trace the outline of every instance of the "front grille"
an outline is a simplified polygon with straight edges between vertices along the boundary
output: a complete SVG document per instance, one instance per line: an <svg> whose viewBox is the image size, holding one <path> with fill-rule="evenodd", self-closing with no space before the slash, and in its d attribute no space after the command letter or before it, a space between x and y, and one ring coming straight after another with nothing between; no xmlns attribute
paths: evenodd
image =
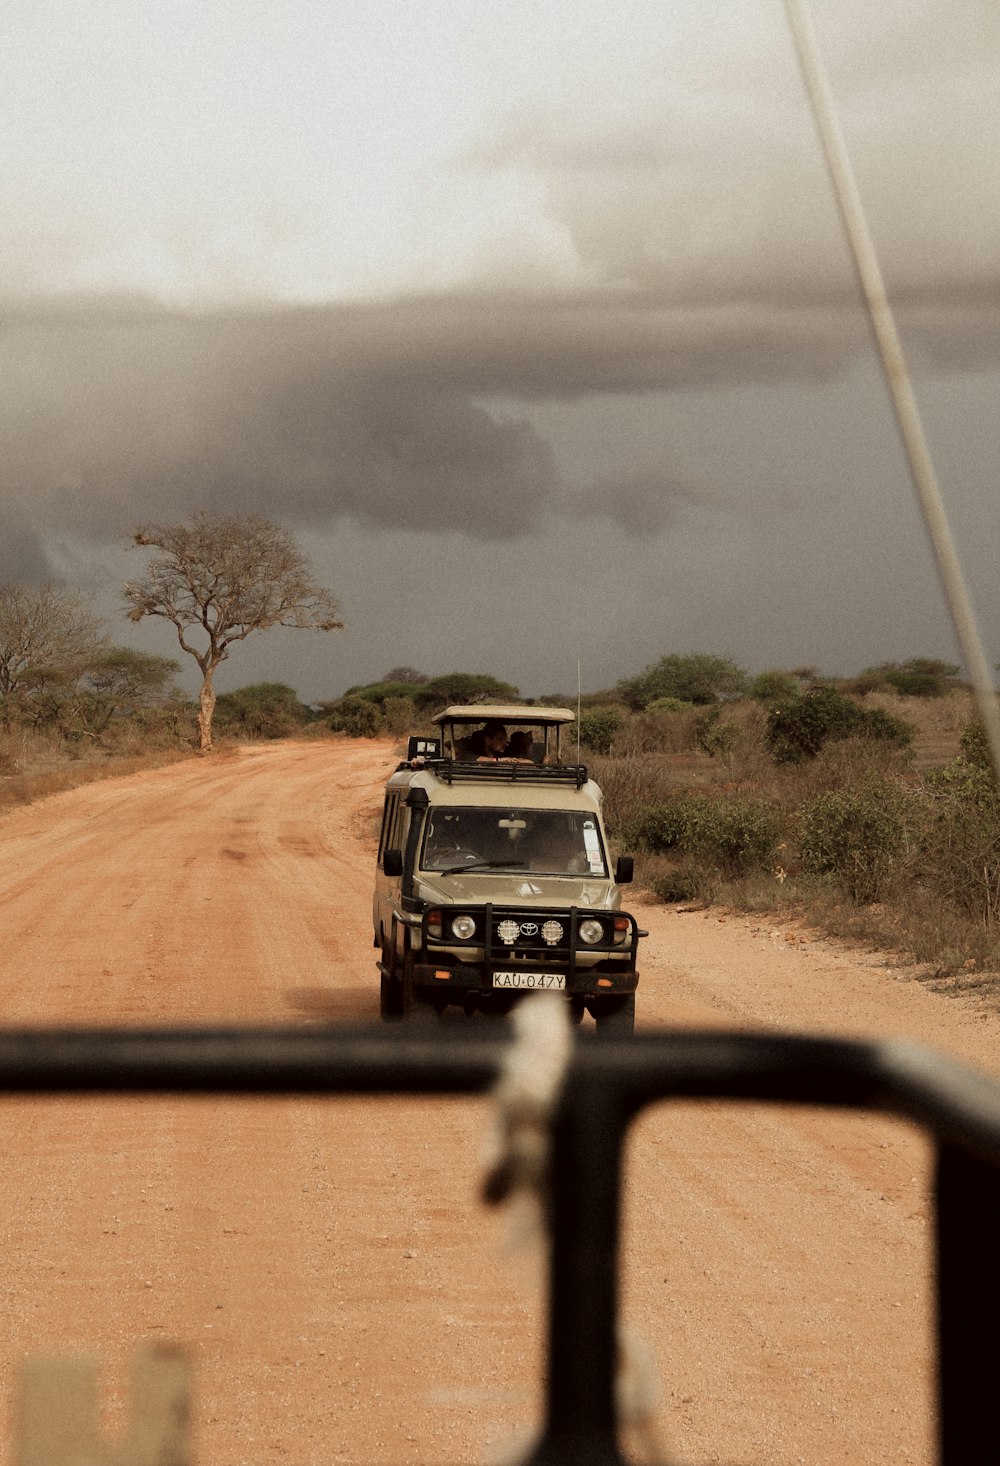
<svg viewBox="0 0 1000 1466"><path fill-rule="evenodd" d="M590 908L541 908L494 906L488 903L483 906L459 905L443 908L440 926L430 926L425 913L422 943L431 949L443 947L481 949L486 965L520 960L552 964L573 970L580 954L608 954L627 962L634 970L638 936L642 936L633 917L626 913L597 911ZM475 934L469 939L457 939L451 928L452 919L463 915L471 916L475 923ZM580 922L598 920L603 930L602 939L595 943L583 942L578 935ZM615 933L615 922L625 917L632 934Z"/></svg>
<svg viewBox="0 0 1000 1466"><path fill-rule="evenodd" d="M541 954L565 954L569 949L573 919L567 911L505 911L494 908L491 921L491 944L495 953L506 952L513 954L529 951Z"/></svg>

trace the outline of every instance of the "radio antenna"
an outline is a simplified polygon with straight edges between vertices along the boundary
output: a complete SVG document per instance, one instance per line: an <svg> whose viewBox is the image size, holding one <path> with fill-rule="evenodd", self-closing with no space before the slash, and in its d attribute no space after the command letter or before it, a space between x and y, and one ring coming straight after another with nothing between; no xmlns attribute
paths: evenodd
<svg viewBox="0 0 1000 1466"><path fill-rule="evenodd" d="M581 752L581 728L580 723L581 715L582 693L581 668L581 661L578 656L577 669L577 716L576 720L577 742L577 763L578 767L582 763Z"/></svg>

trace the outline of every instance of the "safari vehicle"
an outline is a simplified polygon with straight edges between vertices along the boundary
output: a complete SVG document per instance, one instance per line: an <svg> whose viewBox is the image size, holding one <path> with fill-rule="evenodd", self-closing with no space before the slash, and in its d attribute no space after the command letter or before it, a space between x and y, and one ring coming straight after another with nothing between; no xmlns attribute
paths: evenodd
<svg viewBox="0 0 1000 1466"><path fill-rule="evenodd" d="M602 793L581 763L564 761L563 738L575 715L566 708L451 706L434 718L440 736L410 739L407 757L388 780L380 835L373 911L382 1016L387 1021L435 1016L451 1004L472 1011L504 1013L528 990L553 989L565 992L574 1021L590 1011L600 1032L630 1033L634 1025L637 944L642 933L633 916L621 909L620 887L632 879L632 858L621 857L612 873L601 813Z"/></svg>

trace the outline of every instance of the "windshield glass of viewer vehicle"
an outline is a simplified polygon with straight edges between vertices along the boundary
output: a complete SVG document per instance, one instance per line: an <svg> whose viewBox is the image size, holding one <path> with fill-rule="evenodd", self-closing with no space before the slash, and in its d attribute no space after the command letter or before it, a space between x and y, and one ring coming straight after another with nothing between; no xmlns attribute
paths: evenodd
<svg viewBox="0 0 1000 1466"><path fill-rule="evenodd" d="M420 864L424 870L512 870L553 875L580 875L608 878L608 867L596 818L591 814L575 811L449 807L433 810L428 817Z"/></svg>

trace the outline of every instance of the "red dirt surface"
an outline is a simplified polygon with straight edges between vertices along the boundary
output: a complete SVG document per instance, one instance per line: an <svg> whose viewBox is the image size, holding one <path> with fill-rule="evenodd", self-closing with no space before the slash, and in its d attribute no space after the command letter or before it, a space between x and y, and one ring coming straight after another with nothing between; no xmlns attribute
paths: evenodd
<svg viewBox="0 0 1000 1466"><path fill-rule="evenodd" d="M4 1407L0 1461L9 1461L17 1362L29 1354L87 1352L104 1363L106 1428L120 1428L129 1356L146 1339L187 1344L196 1367L195 1459L199 1466L493 1461L537 1419L543 1361L538 1263L505 1252L506 1220L477 1201L490 1108L486 1100L204 1101L34 1099L8 1102L1 1140L4 1328L0 1365ZM626 1320L652 1349L661 1381L660 1423L673 1461L929 1463L933 1459L927 1149L919 1136L898 1122L793 1109L679 1105L657 1109L638 1124L630 1151L624 1282ZM387 743L341 741L260 746L87 786L0 819L0 996L6 1025L377 1021L370 910L375 821L393 752ZM628 901L649 930L638 1000L639 1025L714 1026L915 1038L999 1076L998 1019L969 996L953 1000L868 957L750 918L648 906Z"/></svg>

